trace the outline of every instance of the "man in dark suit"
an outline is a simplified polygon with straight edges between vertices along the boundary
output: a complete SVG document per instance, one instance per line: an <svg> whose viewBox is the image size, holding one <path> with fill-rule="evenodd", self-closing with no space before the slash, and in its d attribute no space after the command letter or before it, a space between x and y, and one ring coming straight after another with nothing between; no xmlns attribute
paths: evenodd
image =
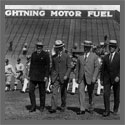
<svg viewBox="0 0 125 125"><path fill-rule="evenodd" d="M113 86L114 98L114 106L113 110L114 112L112 113L117 114L119 106L120 98L119 100L120 90L120 53L118 53L116 52L117 48L117 41L115 40L110 40L109 45L109 51L110 53L106 55L103 59L102 69L101 74L101 80L103 81L104 89L104 99L105 113L104 111L103 116L105 116L105 117L110 115L110 98L111 86Z"/></svg>
<svg viewBox="0 0 125 125"><path fill-rule="evenodd" d="M69 77L71 70L71 59L68 54L66 54L63 47L64 47L64 45L62 41L60 40L56 40L55 43L54 47L56 52L56 53L52 58L52 67L51 78L52 90L51 107L50 113L55 113L57 108L58 94L58 90L60 86L61 96L61 111L64 112L66 108L66 100L67 90L67 86L69 78Z"/></svg>
<svg viewBox="0 0 125 125"><path fill-rule="evenodd" d="M36 109L36 105L35 92L35 88L38 83L39 90L40 102L40 111L43 112L45 107L45 84L48 79L49 75L50 59L48 53L47 54L44 50L43 52L43 46L42 42L38 42L36 45L36 51L32 53L31 57L31 61L29 75L30 80L29 91L29 95L32 107L31 106L30 112L34 112Z"/></svg>
<svg viewBox="0 0 125 125"><path fill-rule="evenodd" d="M89 98L89 109L88 109L90 113L93 113L93 108L94 110L93 106L94 102L93 104L93 95L94 85L96 81L99 71L99 64L97 55L91 51L92 47L92 41L89 41L85 40L83 46L84 44L84 55L78 57L78 59L76 69L76 81L79 85L79 95L80 111L77 113L78 115L85 114L85 86L87 85L88 94Z"/></svg>

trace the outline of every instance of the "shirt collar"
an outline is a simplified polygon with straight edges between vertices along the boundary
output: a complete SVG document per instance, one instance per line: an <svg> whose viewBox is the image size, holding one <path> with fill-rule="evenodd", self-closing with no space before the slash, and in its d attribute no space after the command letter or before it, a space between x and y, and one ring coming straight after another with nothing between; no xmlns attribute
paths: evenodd
<svg viewBox="0 0 125 125"><path fill-rule="evenodd" d="M85 52L85 57L86 55L87 59L90 54L90 52L86 53Z"/></svg>

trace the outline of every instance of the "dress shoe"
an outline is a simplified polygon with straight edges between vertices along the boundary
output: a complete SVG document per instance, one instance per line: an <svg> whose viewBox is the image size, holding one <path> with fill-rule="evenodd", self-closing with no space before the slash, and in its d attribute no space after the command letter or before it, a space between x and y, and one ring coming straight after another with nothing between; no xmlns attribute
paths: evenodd
<svg viewBox="0 0 125 125"><path fill-rule="evenodd" d="M31 112L35 112L36 110L36 108L32 108L28 111Z"/></svg>
<svg viewBox="0 0 125 125"><path fill-rule="evenodd" d="M117 115L118 113L119 112L115 111L114 110L113 115Z"/></svg>
<svg viewBox="0 0 125 125"><path fill-rule="evenodd" d="M85 111L81 111L77 112L77 115L80 115L85 114Z"/></svg>
<svg viewBox="0 0 125 125"><path fill-rule="evenodd" d="M101 95L96 93L96 94L94 95L99 96Z"/></svg>
<svg viewBox="0 0 125 125"><path fill-rule="evenodd" d="M48 112L52 113L56 113L56 110L52 109Z"/></svg>
<svg viewBox="0 0 125 125"><path fill-rule="evenodd" d="M61 107L60 113L61 112L65 112L66 108L65 107Z"/></svg>
<svg viewBox="0 0 125 125"><path fill-rule="evenodd" d="M104 112L103 115L105 117L109 116L110 114L110 112Z"/></svg>
<svg viewBox="0 0 125 125"><path fill-rule="evenodd" d="M61 108L60 112L65 112L66 109L65 108Z"/></svg>
<svg viewBox="0 0 125 125"><path fill-rule="evenodd" d="M44 110L44 108L40 108L40 109L41 114Z"/></svg>
<svg viewBox="0 0 125 125"><path fill-rule="evenodd" d="M20 91L22 93L26 93L24 91Z"/></svg>
<svg viewBox="0 0 125 125"><path fill-rule="evenodd" d="M17 91L17 89L12 89L12 91Z"/></svg>
<svg viewBox="0 0 125 125"><path fill-rule="evenodd" d="M73 92L69 93L72 95L75 95L75 93Z"/></svg>

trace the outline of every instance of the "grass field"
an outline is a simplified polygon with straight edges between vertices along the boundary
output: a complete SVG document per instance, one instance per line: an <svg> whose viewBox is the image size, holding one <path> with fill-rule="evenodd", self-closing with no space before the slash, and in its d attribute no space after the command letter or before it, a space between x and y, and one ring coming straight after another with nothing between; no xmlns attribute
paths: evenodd
<svg viewBox="0 0 125 125"><path fill-rule="evenodd" d="M5 92L5 119L8 120L34 120L56 120L120 120L120 110L117 116L115 116L112 114L113 104L113 94L111 94L111 115L108 117L103 117L102 114L104 110L103 99L103 94L99 95L101 96L96 96L94 97L94 101L95 105L94 114L90 114L89 112L86 112L85 115L78 115L76 114L79 110L78 95L77 90L75 95L70 95L72 94L68 93L67 98L67 108L65 112L64 113L60 112L60 94L58 97L58 108L57 113L53 114L50 114L48 110L51 108L51 94L46 94L46 107L45 111L41 114L39 110L39 96L38 89L36 89L36 94L37 108L36 112L30 113L29 114L30 103L28 91L26 94L20 93L20 85L18 85L19 90L12 92L14 91ZM88 96L86 92L86 108L88 105ZM96 92L96 88L94 92L95 94Z"/></svg>

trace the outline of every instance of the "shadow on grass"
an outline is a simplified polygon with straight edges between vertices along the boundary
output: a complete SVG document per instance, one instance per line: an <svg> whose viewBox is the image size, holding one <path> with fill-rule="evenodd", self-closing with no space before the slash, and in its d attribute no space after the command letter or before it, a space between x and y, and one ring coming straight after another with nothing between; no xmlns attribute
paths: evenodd
<svg viewBox="0 0 125 125"><path fill-rule="evenodd" d="M103 113L105 110L104 109L96 108L95 107L94 111L99 114L103 114Z"/></svg>
<svg viewBox="0 0 125 125"><path fill-rule="evenodd" d="M45 108L49 111L50 109L51 111L51 106L46 106ZM57 110L61 110L61 106L60 108L58 105Z"/></svg>
<svg viewBox="0 0 125 125"><path fill-rule="evenodd" d="M100 108L96 108L93 110L97 113L102 115L105 110ZM77 113L80 109L77 107L67 107L68 110L72 110L72 111ZM88 108L87 110L86 108L86 112L89 112Z"/></svg>
<svg viewBox="0 0 125 125"><path fill-rule="evenodd" d="M77 113L79 110L79 108L77 107L67 107L68 110L72 110L72 111Z"/></svg>
<svg viewBox="0 0 125 125"><path fill-rule="evenodd" d="M31 109L31 105L27 105L25 106L27 110L30 110ZM45 106L45 109L49 111L50 109L51 111L51 106ZM36 109L40 110L40 106L36 106ZM61 110L61 107L57 107L57 110Z"/></svg>
<svg viewBox="0 0 125 125"><path fill-rule="evenodd" d="M25 106L27 110L30 110L31 109L31 105L27 105ZM40 110L40 106L36 106L36 109Z"/></svg>

